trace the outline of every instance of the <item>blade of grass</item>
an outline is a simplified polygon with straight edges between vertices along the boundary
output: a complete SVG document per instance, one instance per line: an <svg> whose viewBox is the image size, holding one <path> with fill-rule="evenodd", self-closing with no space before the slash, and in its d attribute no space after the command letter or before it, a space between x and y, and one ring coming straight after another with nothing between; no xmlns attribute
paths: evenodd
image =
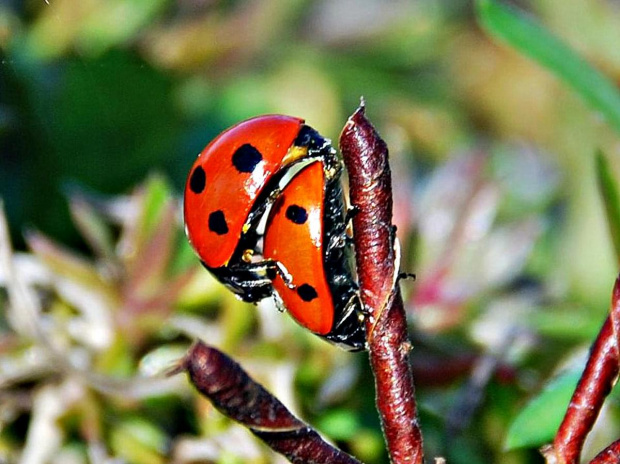
<svg viewBox="0 0 620 464"><path fill-rule="evenodd" d="M597 151L596 156L596 169L598 186L603 202L608 226L618 264L620 265L620 199L617 182L611 171L607 157L601 151Z"/></svg>
<svg viewBox="0 0 620 464"><path fill-rule="evenodd" d="M562 374L547 385L544 390L520 411L509 428L505 442L506 451L519 448L540 446L552 440L559 427L576 385L581 375L582 367L575 367Z"/></svg>
<svg viewBox="0 0 620 464"><path fill-rule="evenodd" d="M603 114L607 121L616 131L620 133L620 92L610 80L565 44L540 25L517 9L503 5L495 0L476 0L476 11L479 23L491 36L504 42L513 47L523 54L546 68L561 79L579 93L591 107Z"/></svg>

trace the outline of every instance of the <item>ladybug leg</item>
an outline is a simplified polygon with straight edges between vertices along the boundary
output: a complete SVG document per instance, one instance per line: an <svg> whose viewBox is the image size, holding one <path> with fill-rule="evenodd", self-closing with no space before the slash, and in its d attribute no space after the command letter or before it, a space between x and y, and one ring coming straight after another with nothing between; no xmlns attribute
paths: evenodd
<svg viewBox="0 0 620 464"><path fill-rule="evenodd" d="M287 286L292 289L297 288L292 282L292 276L282 264L273 260L268 259L255 262L244 262L240 265L233 266L214 269L210 269L217 277L224 284L240 299L247 302L256 303L261 300L275 294L273 287L273 281L279 274Z"/></svg>
<svg viewBox="0 0 620 464"><path fill-rule="evenodd" d="M396 225L392 225L390 229L390 233L392 241L394 244L395 251L397 251L397 257L400 258L400 244L396 235L397 230L397 226Z"/></svg>
<svg viewBox="0 0 620 464"><path fill-rule="evenodd" d="M293 284L293 280L292 276L287 270L280 262L276 262L277 264L276 268L279 270L279 274L289 289L295 290L297 286Z"/></svg>
<svg viewBox="0 0 620 464"><path fill-rule="evenodd" d="M349 240L353 240L345 233L336 234L331 237L327 246L329 251L339 248L343 248L349 244Z"/></svg>
<svg viewBox="0 0 620 464"><path fill-rule="evenodd" d="M266 260L271 262L274 268L277 273L282 279L287 287L292 290L296 289L296 285L293 284L293 278L286 268L281 262L274 260Z"/></svg>
<svg viewBox="0 0 620 464"><path fill-rule="evenodd" d="M268 282L270 285L277 275L281 277L287 287L294 290L296 287L293 283L293 278L284 265L278 261L270 259L264 259L264 260L248 264L249 268L256 274L262 274L266 277L260 281L263 282Z"/></svg>
<svg viewBox="0 0 620 464"><path fill-rule="evenodd" d="M274 292L272 295L276 308L279 312L283 313L287 311L287 309L278 292Z"/></svg>
<svg viewBox="0 0 620 464"><path fill-rule="evenodd" d="M417 277L415 273L402 272L399 272L398 277L398 281L403 280L410 280L414 281L418 278Z"/></svg>
<svg viewBox="0 0 620 464"><path fill-rule="evenodd" d="M345 214L344 223L346 225L346 229L344 233L343 232L344 238L344 246L350 246L354 245L351 228L351 222L354 217L359 214L360 210L357 206L351 205L347 210Z"/></svg>
<svg viewBox="0 0 620 464"><path fill-rule="evenodd" d="M342 314L339 322L325 338L346 350L351 351L358 351L367 349L364 322L369 313L362 305L359 294L356 291L347 302Z"/></svg>
<svg viewBox="0 0 620 464"><path fill-rule="evenodd" d="M353 245L353 238L350 234L350 223L353 217L354 217L360 212L359 208L355 206L352 206L346 211L344 219L343 226L338 228L331 236L328 245L328 250L333 250L339 248L344 248Z"/></svg>
<svg viewBox="0 0 620 464"><path fill-rule="evenodd" d="M239 287L245 289L252 289L264 287L271 284L271 280L266 277L259 279L246 279L248 280L232 278L231 281L235 283Z"/></svg>
<svg viewBox="0 0 620 464"><path fill-rule="evenodd" d="M351 205L346 212L345 217L345 222L347 225L351 222L354 217L358 215L360 211L359 207L355 205Z"/></svg>
<svg viewBox="0 0 620 464"><path fill-rule="evenodd" d="M401 254L401 249L400 242L396 236L396 232L397 228L394 224L391 229L391 232L394 245L395 256L395 260L398 267L398 271L396 275L395 282L394 286L398 285L401 280L409 280L416 281L416 274L414 273L405 272L400 270Z"/></svg>
<svg viewBox="0 0 620 464"><path fill-rule="evenodd" d="M356 302L356 306L358 314L358 318L361 323L366 317L370 315L372 311L362 303L360 294L359 293L359 289L352 298L352 300Z"/></svg>
<svg viewBox="0 0 620 464"><path fill-rule="evenodd" d="M265 271L259 268L252 263L247 263L243 262L237 265L224 266L217 268L207 268L216 278L230 289L237 297L243 301L255 303L273 294L272 280L267 276Z"/></svg>
<svg viewBox="0 0 620 464"><path fill-rule="evenodd" d="M337 156L333 148L328 144L319 151L319 155L323 158L323 162L325 167L326 178L329 180L333 180L338 178L341 176L343 169L343 164Z"/></svg>
<svg viewBox="0 0 620 464"><path fill-rule="evenodd" d="M230 269L231 275L229 280L241 288L254 289L254 288L270 286L271 284L268 267L264 266L262 262L250 263L244 263L243 266L232 266Z"/></svg>

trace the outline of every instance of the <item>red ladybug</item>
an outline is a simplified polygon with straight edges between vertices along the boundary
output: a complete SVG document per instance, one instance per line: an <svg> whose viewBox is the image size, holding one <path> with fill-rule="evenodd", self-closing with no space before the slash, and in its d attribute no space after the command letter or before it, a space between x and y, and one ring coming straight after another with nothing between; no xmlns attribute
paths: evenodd
<svg viewBox="0 0 620 464"><path fill-rule="evenodd" d="M361 306L348 255L350 247L345 239L346 220L340 178L342 166L329 142L298 118L279 115L268 115L254 118L235 125L218 136L202 151L191 170L185 187L184 208L186 232L190 242L206 268L242 300L252 302L274 295L299 323L313 332L349 350L360 350L365 348L364 328L360 318ZM272 205L266 225L261 259L254 259L260 237L258 230L261 220ZM306 163L283 188L283 177L291 171L291 167L299 162Z"/></svg>
<svg viewBox="0 0 620 464"><path fill-rule="evenodd" d="M292 277L293 286L287 285L280 275L275 278L273 284L284 306L297 322L318 335L349 350L355 351L365 349L365 334L362 319L362 308L355 281L352 276L349 243L346 239L346 224L342 190L340 182L341 163L332 155L306 165L283 189L270 212L265 230L263 252L265 257L280 263Z"/></svg>
<svg viewBox="0 0 620 464"><path fill-rule="evenodd" d="M184 215L186 231L189 240L205 267L240 298L245 301L256 302L272 294L272 281L278 270L278 264L272 261L252 261L258 239L256 227L267 207L277 196L279 182L290 166L302 159L318 156L328 143L301 119L283 115L267 115L250 119L233 126L218 136L200 153L191 170L186 183L184 198Z"/></svg>

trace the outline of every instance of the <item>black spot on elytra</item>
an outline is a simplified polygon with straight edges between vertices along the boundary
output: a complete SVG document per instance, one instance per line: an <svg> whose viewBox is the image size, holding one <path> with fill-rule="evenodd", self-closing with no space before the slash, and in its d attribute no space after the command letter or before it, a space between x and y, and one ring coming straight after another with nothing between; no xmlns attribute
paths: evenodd
<svg viewBox="0 0 620 464"><path fill-rule="evenodd" d="M202 193L206 185L206 175L204 170L201 166L197 166L194 170L191 175L189 185L192 192L197 194Z"/></svg>
<svg viewBox="0 0 620 464"><path fill-rule="evenodd" d="M306 209L298 205L293 204L288 207L285 214L287 219L294 223L299 225L303 224L307 221L308 217L308 213L307 213Z"/></svg>
<svg viewBox="0 0 620 464"><path fill-rule="evenodd" d="M211 231L219 235L225 235L229 231L223 211L219 210L210 213L208 220L208 226Z"/></svg>
<svg viewBox="0 0 620 464"><path fill-rule="evenodd" d="M297 288L297 292L303 301L308 302L312 301L313 300L318 297L318 295L315 289L315 288L308 284L302 284Z"/></svg>
<svg viewBox="0 0 620 464"><path fill-rule="evenodd" d="M232 162L237 171L244 173L252 173L256 167L262 160L263 158L261 154L256 148L249 144L244 144L237 149L232 156Z"/></svg>

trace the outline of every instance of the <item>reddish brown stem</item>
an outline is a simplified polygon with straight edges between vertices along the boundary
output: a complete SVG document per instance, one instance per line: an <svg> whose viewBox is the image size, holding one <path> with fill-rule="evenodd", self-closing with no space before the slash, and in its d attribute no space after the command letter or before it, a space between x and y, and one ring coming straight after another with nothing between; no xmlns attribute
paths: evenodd
<svg viewBox="0 0 620 464"><path fill-rule="evenodd" d="M578 464L584 442L594 423L606 398L618 377L619 367L618 332L617 328L620 320L620 278L617 277L612 295L610 315L606 320L593 345L586 366L573 395L564 418L557 433L552 446L542 450L549 462L556 462L560 464Z"/></svg>
<svg viewBox="0 0 620 464"><path fill-rule="evenodd" d="M262 440L275 451L283 455L291 462L301 464L315 463L360 464L358 460L326 443L316 431L290 413L282 403L247 375L240 365L218 350L198 341L190 350L184 359L172 373L187 371L193 385L222 413L246 426L252 433Z"/></svg>
<svg viewBox="0 0 620 464"><path fill-rule="evenodd" d="M392 189L387 147L365 115L365 109L363 103L350 118L340 137L340 147L349 176L351 205L357 210L353 223L356 262L363 304L369 314L366 326L370 360L375 377L377 403L389 453L393 463L421 464L423 460L422 437L418 423L412 375L409 360L410 343L408 339L405 313L399 287L395 284L398 271L395 261L394 230L392 223Z"/></svg>
<svg viewBox="0 0 620 464"><path fill-rule="evenodd" d="M620 460L620 440L617 440L610 445L606 448L593 459L590 462L590 464L617 464Z"/></svg>

